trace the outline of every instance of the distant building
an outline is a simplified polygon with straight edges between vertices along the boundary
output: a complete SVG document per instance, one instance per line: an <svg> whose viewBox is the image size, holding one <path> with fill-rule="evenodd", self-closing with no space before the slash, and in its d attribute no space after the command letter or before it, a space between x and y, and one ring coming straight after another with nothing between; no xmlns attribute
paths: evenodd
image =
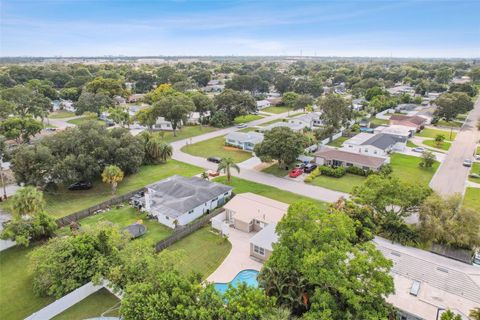
<svg viewBox="0 0 480 320"><path fill-rule="evenodd" d="M116 105L122 105L126 104L126 99L120 96L115 96L113 99Z"/></svg>
<svg viewBox="0 0 480 320"><path fill-rule="evenodd" d="M319 127L323 125L323 123L321 119L320 118L321 113L319 112L311 112L309 113L293 117L288 119L288 123L298 125L300 125L306 128L314 129L314 127Z"/></svg>
<svg viewBox="0 0 480 320"><path fill-rule="evenodd" d="M427 122L427 119L420 116L395 115L395 114L390 117L390 124L393 125L400 125L415 128L416 131L420 131Z"/></svg>
<svg viewBox="0 0 480 320"><path fill-rule="evenodd" d="M152 130L163 131L172 131L173 129L172 123L164 118L165 117L158 117L155 124L153 125Z"/></svg>
<svg viewBox="0 0 480 320"><path fill-rule="evenodd" d="M345 141L341 150L378 157L386 157L391 151L402 151L405 149L408 136L384 133L382 132L377 134L361 133Z"/></svg>
<svg viewBox="0 0 480 320"><path fill-rule="evenodd" d="M133 94L129 96L127 100L129 104L130 103L135 103L143 100L145 96L145 94Z"/></svg>
<svg viewBox="0 0 480 320"><path fill-rule="evenodd" d="M256 101L256 105L258 110L260 110L268 107L272 105L271 104L269 100L258 100L260 101Z"/></svg>
<svg viewBox="0 0 480 320"><path fill-rule="evenodd" d="M234 146L246 151L253 151L255 145L262 142L264 138L264 134L257 132L242 132L234 131L236 132L231 132L227 135L224 142L228 145Z"/></svg>
<svg viewBox="0 0 480 320"><path fill-rule="evenodd" d="M294 123L279 121L281 122L276 122L269 125L262 127L260 127L256 130L259 131L264 132L272 130L273 128L282 127L286 127L292 130L293 131L298 132L303 131L303 130L305 127L305 125L301 123Z"/></svg>
<svg viewBox="0 0 480 320"><path fill-rule="evenodd" d="M394 125L390 126L379 126L374 129L374 134L380 133L384 133L393 135L397 135L409 138L413 136L415 132L415 129L411 127L399 125Z"/></svg>

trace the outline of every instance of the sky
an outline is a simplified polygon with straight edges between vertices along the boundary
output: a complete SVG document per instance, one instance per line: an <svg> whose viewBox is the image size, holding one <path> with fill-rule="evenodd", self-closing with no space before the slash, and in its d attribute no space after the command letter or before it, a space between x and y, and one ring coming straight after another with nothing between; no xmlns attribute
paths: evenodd
<svg viewBox="0 0 480 320"><path fill-rule="evenodd" d="M323 1L319 0L273 1L230 1L178 0L174 1L134 0L0 0L0 56L102 56L106 55L151 56L165 55L198 56L220 55L225 56L283 56L287 55L365 57L459 57L463 58L480 57L480 0L464 1L404 1L400 0L368 1Z"/></svg>

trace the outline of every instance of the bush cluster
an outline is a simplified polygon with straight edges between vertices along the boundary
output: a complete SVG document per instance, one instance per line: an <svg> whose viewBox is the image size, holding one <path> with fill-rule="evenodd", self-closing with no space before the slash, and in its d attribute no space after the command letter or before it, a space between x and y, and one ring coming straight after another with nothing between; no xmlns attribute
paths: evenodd
<svg viewBox="0 0 480 320"><path fill-rule="evenodd" d="M320 166L320 171L322 175L329 176L337 178L339 178L345 175L346 174L346 170L345 167L335 167L337 168L326 166Z"/></svg>
<svg viewBox="0 0 480 320"><path fill-rule="evenodd" d="M346 172L349 173L361 176L368 176L373 173L373 171L369 169L366 170L358 167L352 166L346 168Z"/></svg>

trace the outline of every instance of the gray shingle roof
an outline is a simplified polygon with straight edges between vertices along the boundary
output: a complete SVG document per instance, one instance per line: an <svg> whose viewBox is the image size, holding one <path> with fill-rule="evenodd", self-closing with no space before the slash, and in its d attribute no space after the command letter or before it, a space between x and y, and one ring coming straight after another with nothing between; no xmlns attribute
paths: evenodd
<svg viewBox="0 0 480 320"><path fill-rule="evenodd" d="M249 142L255 144L262 142L265 136L261 133L255 132L251 131L253 132L231 132L227 135L227 139L243 142Z"/></svg>
<svg viewBox="0 0 480 320"><path fill-rule="evenodd" d="M186 177L175 175L149 186L151 203L151 209L169 217L175 218L231 190L232 187L217 183L207 181L197 177Z"/></svg>
<svg viewBox="0 0 480 320"><path fill-rule="evenodd" d="M407 138L403 136L394 135L390 134L383 133L379 133L374 135L369 139L360 144L363 145L371 145L383 150L385 150L397 143L400 142L406 142Z"/></svg>

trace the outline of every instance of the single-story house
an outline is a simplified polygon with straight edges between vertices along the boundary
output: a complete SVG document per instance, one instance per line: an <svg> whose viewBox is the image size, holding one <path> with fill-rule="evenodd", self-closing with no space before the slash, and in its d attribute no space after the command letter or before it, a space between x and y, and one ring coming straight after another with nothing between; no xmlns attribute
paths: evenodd
<svg viewBox="0 0 480 320"><path fill-rule="evenodd" d="M366 103L366 99L364 98L358 98L360 99L356 99L352 100L351 107L352 105L352 109L358 111L363 109L363 105Z"/></svg>
<svg viewBox="0 0 480 320"><path fill-rule="evenodd" d="M398 85L387 89L388 92L392 95L400 95L404 93L413 94L415 93L414 88L410 86L406 85Z"/></svg>
<svg viewBox="0 0 480 320"><path fill-rule="evenodd" d="M265 99L266 100L262 100L256 101L257 110L258 109L260 110L268 107L271 105L270 101Z"/></svg>
<svg viewBox="0 0 480 320"><path fill-rule="evenodd" d="M296 132L300 132L301 131L305 128L304 124L299 123L281 122L276 122L269 125L262 127L258 127L257 131L263 132L272 130L273 128L280 127L286 127Z"/></svg>
<svg viewBox="0 0 480 320"><path fill-rule="evenodd" d="M365 133L361 133L345 141L343 144L342 150L379 157L384 157L393 151L402 151L405 149L408 136L385 133L381 132L376 134Z"/></svg>
<svg viewBox="0 0 480 320"><path fill-rule="evenodd" d="M253 132L230 132L225 138L225 144L237 147L246 151L253 151L255 145L262 142L265 136L261 133L251 131Z"/></svg>
<svg viewBox="0 0 480 320"><path fill-rule="evenodd" d="M379 133L383 133L402 136L409 138L413 136L415 132L415 129L411 127L400 125L392 125L390 126L379 126L374 129L375 134Z"/></svg>
<svg viewBox="0 0 480 320"><path fill-rule="evenodd" d="M348 167L353 166L361 168L366 170L371 169L369 170L377 171L380 167L388 162L388 158L373 156L340 150L325 147L319 150L315 153L315 162L320 165L335 166L341 166Z"/></svg>
<svg viewBox="0 0 480 320"><path fill-rule="evenodd" d="M395 107L395 111L397 112L401 112L405 113L406 112L413 111L419 107L419 105L415 104L408 103L406 104L400 104Z"/></svg>
<svg viewBox="0 0 480 320"><path fill-rule="evenodd" d="M187 123L190 124L200 124L201 117L199 112L192 112L188 115L187 119ZM203 113L202 118L209 117L210 115L210 111L207 111Z"/></svg>
<svg viewBox="0 0 480 320"><path fill-rule="evenodd" d="M144 99L145 94L133 94L129 96L127 100L129 104L130 103L133 103L138 102Z"/></svg>
<svg viewBox="0 0 480 320"><path fill-rule="evenodd" d="M419 116L396 115L395 115L390 116L390 125L400 125L412 127L417 131L421 130L424 125L426 124L427 120L426 118Z"/></svg>
<svg viewBox="0 0 480 320"><path fill-rule="evenodd" d="M480 305L480 280L478 267L447 258L427 251L394 243L386 239L375 237L373 241L376 247L385 257L394 263L391 271L396 292L385 298L390 303L398 310L398 319L414 320L427 319L440 320L442 313L448 310L461 315L461 318L467 320L471 310Z"/></svg>
<svg viewBox="0 0 480 320"><path fill-rule="evenodd" d="M153 125L152 130L165 131L171 131L173 130L172 123L164 118L165 117L158 117L155 124Z"/></svg>
<svg viewBox="0 0 480 320"><path fill-rule="evenodd" d="M171 228L185 225L193 221L199 217L224 204L231 195L232 187L202 179L198 177L184 177L179 175L175 175L146 187L145 194L145 210L152 216L156 218L161 223Z"/></svg>
<svg viewBox="0 0 480 320"><path fill-rule="evenodd" d="M269 258L273 251L272 244L277 243L279 238L275 230L277 223L270 223L250 239L250 256L251 256L262 261L266 261Z"/></svg>
<svg viewBox="0 0 480 320"><path fill-rule="evenodd" d="M323 123L321 119L320 118L321 113L319 112L311 112L306 114L297 116L292 118L288 119L288 123L299 125L301 125L305 128L306 127L313 129L314 127L318 127L323 125Z"/></svg>
<svg viewBox="0 0 480 320"><path fill-rule="evenodd" d="M120 96L115 96L113 99L116 105L122 105L126 104L126 99Z"/></svg>

